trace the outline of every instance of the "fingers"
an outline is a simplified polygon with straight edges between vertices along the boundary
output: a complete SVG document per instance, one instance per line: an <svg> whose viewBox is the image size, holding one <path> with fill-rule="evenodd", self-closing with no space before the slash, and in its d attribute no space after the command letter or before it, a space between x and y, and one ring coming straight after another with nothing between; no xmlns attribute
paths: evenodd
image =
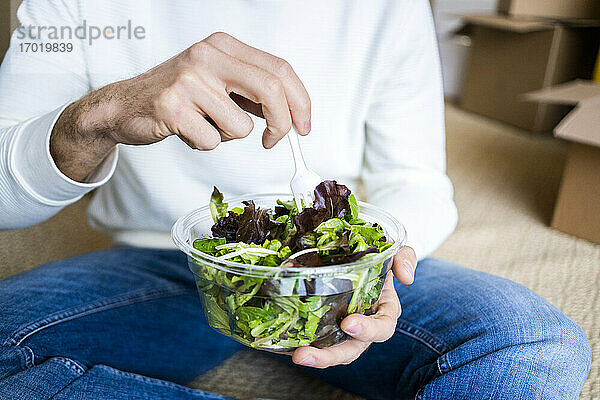
<svg viewBox="0 0 600 400"><path fill-rule="evenodd" d="M245 110L265 118L266 128L263 134L263 147L271 148L286 135L294 124L300 133L307 134L310 130L310 99L301 81L288 63L274 56L251 47L223 33L217 33L189 48L179 56L165 63L163 68L154 68L154 73L161 82L167 82L153 99L153 106L155 124L154 131L156 139L161 140L170 134L177 134L193 148L207 149L216 147L214 132L219 132L223 141L247 136L253 130L253 122ZM202 140L197 136L199 132L205 132L208 136Z"/></svg>
<svg viewBox="0 0 600 400"><path fill-rule="evenodd" d="M198 107L213 120L215 124L219 127L223 141L245 137L249 135L253 128L254 124L250 116L239 107L230 97L211 89L207 89L206 94L196 101Z"/></svg>
<svg viewBox="0 0 600 400"><path fill-rule="evenodd" d="M223 53L224 60L220 65L220 75L227 83L228 89L262 105L262 112L265 118L267 126L263 139L263 145L267 148L271 148L288 133L292 125L291 115L282 82L275 76L260 68L233 58Z"/></svg>
<svg viewBox="0 0 600 400"><path fill-rule="evenodd" d="M176 128L169 128L174 133L191 148L205 151L215 149L221 142L222 137L218 130L213 126L203 117L199 113L192 111L182 113Z"/></svg>
<svg viewBox="0 0 600 400"><path fill-rule="evenodd" d="M256 103L248 99L233 92L232 91L229 95L232 100L241 108L245 111L250 113L256 116L264 119L264 116L262 112L262 106L258 103Z"/></svg>
<svg viewBox="0 0 600 400"><path fill-rule="evenodd" d="M369 316L358 314L353 314L345 318L341 323L341 327L344 331L355 339L366 342L382 342L387 340L392 337L395 331L397 321L401 313L401 308L399 299L393 285L393 275L388 272L378 303L378 308L376 314Z"/></svg>
<svg viewBox="0 0 600 400"><path fill-rule="evenodd" d="M225 33L218 32L211 35L205 40L216 48L233 57L260 68L268 72L279 80L283 86L285 95L294 125L300 134L307 135L311 129L311 105L310 98L306 89L302 82L288 62L280 58L250 46Z"/></svg>
<svg viewBox="0 0 600 400"><path fill-rule="evenodd" d="M399 281L404 284L411 285L414 281L414 276L417 265L417 257L414 251L411 247L405 246L400 249L400 250L394 257L393 261L392 270L394 274Z"/></svg>
<svg viewBox="0 0 600 400"><path fill-rule="evenodd" d="M393 275L388 272L379 301L378 311L375 315L369 316L354 314L347 317L342 321L341 328L353 338L342 343L323 349L319 349L312 347L304 347L296 350L293 354L292 359L297 364L318 368L325 368L336 365L346 365L356 360L369 346L373 342L382 342L387 340L394 334L397 320L401 312L400 303L393 285Z"/></svg>
<svg viewBox="0 0 600 400"><path fill-rule="evenodd" d="M178 135L192 147L205 150L217 147L215 132L220 133L220 137L223 141L247 136L253 130L253 122L249 115L240 108L230 97L207 84L202 79L194 70L188 68L179 71L175 82L167 89L162 92L155 105L156 112L168 131ZM197 137L200 133L204 133L208 136L204 138ZM209 121L204 117L210 117Z"/></svg>
<svg viewBox="0 0 600 400"><path fill-rule="evenodd" d="M344 342L323 349L319 349L312 347L303 347L298 349L293 353L292 358L293 362L297 364L321 369L337 365L347 365L355 360L369 347L370 343L353 339L349 339Z"/></svg>
<svg viewBox="0 0 600 400"><path fill-rule="evenodd" d="M368 347L370 343L386 341L393 336L398 319L401 313L401 305L393 285L393 277L391 272L403 283L410 284L414 281L414 273L417 263L417 258L413 249L405 245L394 258L392 267L393 271L388 272L380 297L376 314L369 316L353 314L345 318L341 324L341 328L353 338L342 343L323 349L318 349L311 347L298 348L293 354L292 358L295 363L306 366L317 368L325 368L336 365L346 365L357 359Z"/></svg>

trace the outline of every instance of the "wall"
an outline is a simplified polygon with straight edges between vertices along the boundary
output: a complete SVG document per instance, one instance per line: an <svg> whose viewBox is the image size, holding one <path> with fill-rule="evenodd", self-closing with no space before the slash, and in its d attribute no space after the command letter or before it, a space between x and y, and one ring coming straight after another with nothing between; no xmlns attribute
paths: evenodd
<svg viewBox="0 0 600 400"><path fill-rule="evenodd" d="M9 45L10 37L12 30L18 25L18 21L16 17L16 11L22 0L0 0L0 61L2 60Z"/></svg>
<svg viewBox="0 0 600 400"><path fill-rule="evenodd" d="M1 61L8 46L10 31L11 14L10 9L10 0L0 0L0 59Z"/></svg>

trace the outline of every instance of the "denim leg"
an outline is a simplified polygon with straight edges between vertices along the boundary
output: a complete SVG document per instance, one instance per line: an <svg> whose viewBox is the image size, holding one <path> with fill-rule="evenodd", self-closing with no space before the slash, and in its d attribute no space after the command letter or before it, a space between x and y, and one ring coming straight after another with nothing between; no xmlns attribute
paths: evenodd
<svg viewBox="0 0 600 400"><path fill-rule="evenodd" d="M431 399L463 398L482 399L577 399L589 372L591 363L591 350L589 342L583 330L565 314L542 298L523 286L508 280L436 260L430 260L422 267L427 277L425 281L433 284L434 280L441 280L442 295L451 296L448 311L434 313L425 321L426 327L447 343L451 349L436 361L441 375L427 384L420 392L418 398Z"/></svg>
<svg viewBox="0 0 600 400"><path fill-rule="evenodd" d="M588 375L591 362L591 352L589 343L581 328L563 313L527 288L508 280L438 260L427 259L419 263L414 285L406 286L396 283L396 288L404 310L396 328L396 334L387 342L373 345L353 364L321 370L302 368L325 381L368 398L383 399L576 399Z"/></svg>
<svg viewBox="0 0 600 400"><path fill-rule="evenodd" d="M88 369L76 362L67 358L55 357L47 360L40 364L0 381L0 399L13 400L71 400L75 399L90 400L139 400L158 399L181 400L234 400L217 394L186 387L174 383L123 371L103 365L94 366Z"/></svg>
<svg viewBox="0 0 600 400"><path fill-rule="evenodd" d="M184 256L177 251L138 249L116 249L76 257L47 264L0 282L0 399L21 399L75 398L96 399L172 398L208 399L220 396L179 386L220 363L241 348L239 344L209 328L203 314L193 279Z"/></svg>

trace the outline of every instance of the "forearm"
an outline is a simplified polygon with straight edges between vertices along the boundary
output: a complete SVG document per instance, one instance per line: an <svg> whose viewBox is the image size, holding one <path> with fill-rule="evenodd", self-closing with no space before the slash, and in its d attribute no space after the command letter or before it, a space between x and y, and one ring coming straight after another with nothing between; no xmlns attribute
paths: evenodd
<svg viewBox="0 0 600 400"><path fill-rule="evenodd" d="M116 143L111 134L112 127L111 108L106 98L108 88L104 88L86 95L81 99L67 106L58 119L52 131L50 139L50 153L59 170L74 181L83 182L92 173L111 151L115 147Z"/></svg>

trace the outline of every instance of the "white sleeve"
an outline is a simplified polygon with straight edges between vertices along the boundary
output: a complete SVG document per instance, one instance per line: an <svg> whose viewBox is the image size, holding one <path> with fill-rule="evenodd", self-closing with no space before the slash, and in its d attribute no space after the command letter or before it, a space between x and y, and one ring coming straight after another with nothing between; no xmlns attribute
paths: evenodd
<svg viewBox="0 0 600 400"><path fill-rule="evenodd" d="M408 244L414 248L419 259L428 256L451 234L457 224L457 213L453 198L453 187L445 172L445 136L441 71L431 11L427 0L405 1L393 35L395 42L389 45L391 51L381 66L382 73L372 96L366 123L365 169L362 176L369 201L393 213L406 228L408 236Z"/></svg>
<svg viewBox="0 0 600 400"><path fill-rule="evenodd" d="M52 216L63 207L75 201L92 189L105 183L113 173L117 157L116 150L110 154L88 179L86 183L75 182L63 174L54 163L49 150L49 138L54 125L65 106L83 96L89 89L83 44L77 40L70 41L73 45L73 52L25 52L20 43L43 42L14 31L10 47L0 68L0 230L19 228L36 224ZM55 0L25 0L19 9L18 16L22 26L78 26L78 19L75 2Z"/></svg>

